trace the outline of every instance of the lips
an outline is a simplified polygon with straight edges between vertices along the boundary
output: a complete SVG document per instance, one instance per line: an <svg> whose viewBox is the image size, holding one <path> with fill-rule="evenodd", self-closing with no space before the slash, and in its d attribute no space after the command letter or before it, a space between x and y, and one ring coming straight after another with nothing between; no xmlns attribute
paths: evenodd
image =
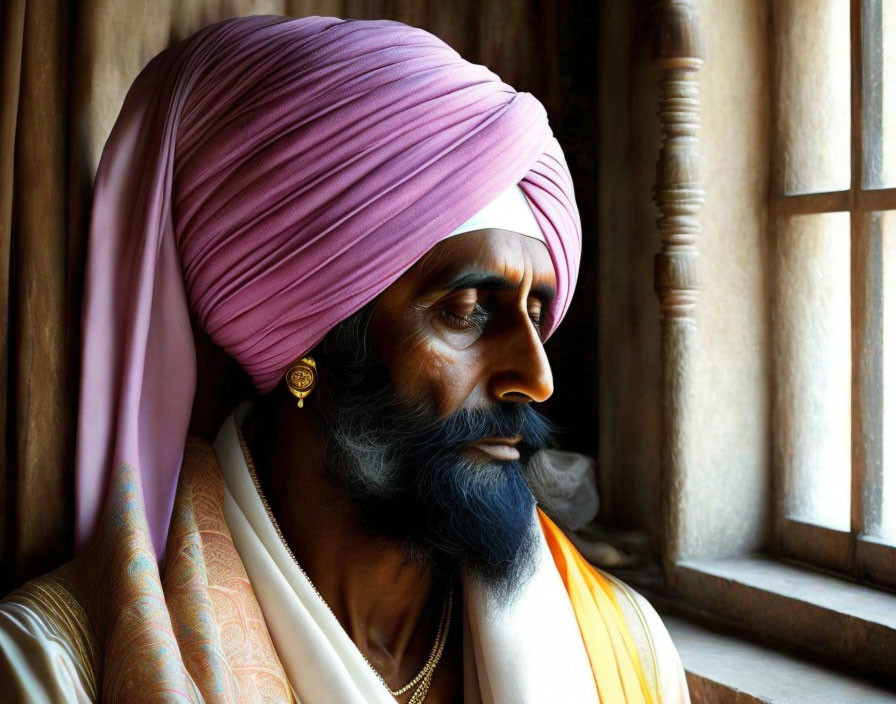
<svg viewBox="0 0 896 704"><path fill-rule="evenodd" d="M500 460L507 460L511 461L520 459L520 451L515 447L522 439L518 436L513 438L484 438L475 442L470 444L469 447L487 456L491 459Z"/></svg>

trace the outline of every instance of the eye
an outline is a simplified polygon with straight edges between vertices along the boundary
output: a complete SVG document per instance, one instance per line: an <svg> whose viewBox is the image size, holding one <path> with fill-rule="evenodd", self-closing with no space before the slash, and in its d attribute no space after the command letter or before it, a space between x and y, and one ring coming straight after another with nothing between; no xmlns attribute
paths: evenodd
<svg viewBox="0 0 896 704"><path fill-rule="evenodd" d="M537 301L529 306L528 314L531 322L536 331L540 333L542 328L542 306L540 302Z"/></svg>
<svg viewBox="0 0 896 704"><path fill-rule="evenodd" d="M530 313L530 320L533 326L537 331L541 329L542 322L540 313L536 313L534 314Z"/></svg>
<svg viewBox="0 0 896 704"><path fill-rule="evenodd" d="M472 330L482 333L488 320L488 312L481 306L477 302L469 313L460 313L449 308L443 308L438 311L438 315L447 326L454 330L462 332Z"/></svg>

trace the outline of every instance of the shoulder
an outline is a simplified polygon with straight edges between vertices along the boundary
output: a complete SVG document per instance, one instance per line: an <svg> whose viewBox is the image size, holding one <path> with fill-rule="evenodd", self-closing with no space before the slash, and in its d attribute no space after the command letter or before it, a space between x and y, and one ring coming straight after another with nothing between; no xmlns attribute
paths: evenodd
<svg viewBox="0 0 896 704"><path fill-rule="evenodd" d="M77 596L77 589L65 576L68 565L60 569L32 580L10 594L0 602L0 678L11 701L34 702L88 702L97 700L96 674L98 665L96 639L86 613Z"/></svg>
<svg viewBox="0 0 896 704"><path fill-rule="evenodd" d="M685 675L679 656L668 632L659 615L647 599L628 585L617 578L601 570L601 574L607 579L638 653L645 670L645 675L651 683L653 690L659 692L661 704L677 704L689 702L689 698Z"/></svg>

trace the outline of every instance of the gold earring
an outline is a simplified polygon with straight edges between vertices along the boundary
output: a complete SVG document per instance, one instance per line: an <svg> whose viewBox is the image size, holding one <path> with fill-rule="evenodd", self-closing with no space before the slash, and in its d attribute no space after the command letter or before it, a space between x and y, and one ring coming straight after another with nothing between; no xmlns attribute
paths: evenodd
<svg viewBox="0 0 896 704"><path fill-rule="evenodd" d="M303 399L310 395L316 385L317 379L316 363L314 359L310 357L305 357L286 371L285 376L286 385L289 390L298 400L298 407L303 408Z"/></svg>

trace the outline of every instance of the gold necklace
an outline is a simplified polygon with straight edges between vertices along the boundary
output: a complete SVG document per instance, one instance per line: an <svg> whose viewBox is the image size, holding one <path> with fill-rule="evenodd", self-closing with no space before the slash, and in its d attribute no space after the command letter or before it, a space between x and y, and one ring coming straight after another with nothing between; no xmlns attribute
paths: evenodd
<svg viewBox="0 0 896 704"><path fill-rule="evenodd" d="M434 673L444 651L450 628L453 606L453 595L454 587L452 583L447 591L440 618L440 622L432 648L423 667L411 681L397 690L392 690L381 675L359 649L359 653L368 667L393 697L399 697L417 686L416 690L408 701L408 704L422 704L430 687ZM253 484L279 539L296 566L333 617L338 621L329 605L322 596L299 563L283 535L262 488L246 441L239 424L235 424L238 438Z"/></svg>

